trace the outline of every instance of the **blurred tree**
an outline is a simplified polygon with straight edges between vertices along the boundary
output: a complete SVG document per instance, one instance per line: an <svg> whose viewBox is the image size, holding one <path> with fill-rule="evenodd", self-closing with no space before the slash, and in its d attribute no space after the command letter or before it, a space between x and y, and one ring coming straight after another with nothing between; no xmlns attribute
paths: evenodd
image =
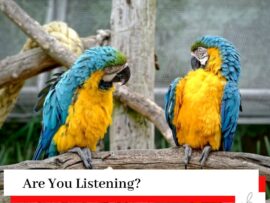
<svg viewBox="0 0 270 203"><path fill-rule="evenodd" d="M129 65L131 68L131 78L128 85L131 89L148 97L153 100L154 98L154 89L155 65L154 61L155 31L156 9L156 0L113 0L112 3L111 26L112 34L111 45L119 49L129 56L128 61ZM119 105L117 102L115 106L113 122L110 129L110 149L113 150L141 148L140 149L154 148L154 126L142 116L128 108Z"/></svg>

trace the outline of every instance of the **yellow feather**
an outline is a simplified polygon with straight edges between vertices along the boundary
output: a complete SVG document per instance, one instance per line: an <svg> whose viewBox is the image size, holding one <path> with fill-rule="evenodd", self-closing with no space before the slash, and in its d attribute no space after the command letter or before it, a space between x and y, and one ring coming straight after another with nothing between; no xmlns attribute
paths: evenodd
<svg viewBox="0 0 270 203"><path fill-rule="evenodd" d="M224 86L226 82L225 78L220 74L221 60L218 50L212 47L208 52L210 56L207 65L204 69L200 68L195 71L189 72L187 76L178 83L176 91L176 98L174 112L174 118L173 122L176 127L178 141L180 145L187 144L194 148L202 148L209 143L213 150L219 150L221 139L221 104Z"/></svg>
<svg viewBox="0 0 270 203"><path fill-rule="evenodd" d="M222 77L220 70L221 69L222 61L221 57L219 56L221 56L219 50L216 48L210 48L206 51L208 51L208 55L210 56L206 65L205 70L209 71L219 76L220 77Z"/></svg>
<svg viewBox="0 0 270 203"><path fill-rule="evenodd" d="M78 90L77 95L77 99L74 104L69 107L69 113L65 124L61 126L55 135L53 139L57 146L57 150L61 153L69 150L74 147L88 147L92 151L96 151L96 146L99 140L103 138L106 132L108 127L111 123L111 118L113 107L113 94L114 88L105 91L98 89L98 84L104 73L101 71L93 73L91 77L84 83L83 87Z"/></svg>

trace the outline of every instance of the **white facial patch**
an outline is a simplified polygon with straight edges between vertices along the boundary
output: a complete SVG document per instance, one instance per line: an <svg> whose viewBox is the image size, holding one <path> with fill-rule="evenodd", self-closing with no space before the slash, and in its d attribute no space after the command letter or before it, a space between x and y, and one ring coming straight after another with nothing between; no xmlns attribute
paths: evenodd
<svg viewBox="0 0 270 203"><path fill-rule="evenodd" d="M117 74L118 73L115 73L111 74L107 74L103 76L102 80L106 82L109 82L113 80L113 79Z"/></svg>
<svg viewBox="0 0 270 203"><path fill-rule="evenodd" d="M201 64L201 65L205 66L207 61L208 61L208 56L205 56L205 57L199 60Z"/></svg>
<svg viewBox="0 0 270 203"><path fill-rule="evenodd" d="M112 81L117 74L118 73L120 72L128 66L127 62L125 65L119 66L115 66L107 68L105 68L105 74L102 79L104 80L102 81L108 82Z"/></svg>
<svg viewBox="0 0 270 203"><path fill-rule="evenodd" d="M198 47L194 52L191 52L191 55L197 59L199 62L200 60L200 62L202 66L205 66L209 58L208 53L206 48L202 47Z"/></svg>

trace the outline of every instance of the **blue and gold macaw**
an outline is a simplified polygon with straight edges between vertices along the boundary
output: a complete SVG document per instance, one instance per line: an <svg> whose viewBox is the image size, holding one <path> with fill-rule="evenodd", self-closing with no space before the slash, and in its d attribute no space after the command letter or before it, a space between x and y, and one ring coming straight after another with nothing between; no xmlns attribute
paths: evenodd
<svg viewBox="0 0 270 203"><path fill-rule="evenodd" d="M43 123L42 130L37 149L34 155L33 159L39 159L43 151L45 151L45 156L49 157L69 151L78 153L81 157L86 167L91 169L91 151L95 151L97 142L104 137L108 127L111 123L112 119L113 101L114 82L120 82L124 84L130 79L130 70L127 64L126 56L117 50L109 46L98 47L87 50L79 57L71 68L59 76L48 81L48 85L39 95L40 99L35 109L38 110L43 106Z"/></svg>
<svg viewBox="0 0 270 203"><path fill-rule="evenodd" d="M171 84L165 98L165 115L168 123L173 133L174 140L177 146L183 145L185 150L184 162L186 169L191 157L192 149L202 149L202 153L200 161L202 168L211 150L223 150L227 151L231 149L239 115L239 110L241 110L240 97L238 86L240 71L240 61L238 52L232 43L222 37L214 36L204 36L195 42L191 48L191 60L192 70L183 79L176 78Z"/></svg>

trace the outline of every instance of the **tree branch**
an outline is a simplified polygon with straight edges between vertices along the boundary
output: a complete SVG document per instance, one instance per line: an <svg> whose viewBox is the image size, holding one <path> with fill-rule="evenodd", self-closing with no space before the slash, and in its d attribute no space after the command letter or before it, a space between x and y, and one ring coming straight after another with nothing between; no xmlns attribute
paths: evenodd
<svg viewBox="0 0 270 203"><path fill-rule="evenodd" d="M165 118L165 114L163 109L150 99L145 97L144 96L132 91L126 86L116 86L116 90L114 94L114 97L118 99L122 104L127 105L131 108L137 112L138 112L149 120L157 127L164 137L167 142L172 146L175 146L172 134L172 132L169 128Z"/></svg>
<svg viewBox="0 0 270 203"><path fill-rule="evenodd" d="M40 73L57 67L59 64L48 56L44 52L41 48L35 48L19 54L12 56L6 58L0 61L0 87L15 81L20 81L25 80L36 75ZM172 136L172 133L167 124L165 118L163 109L151 100L141 95L130 90L125 86L117 86L114 97L124 104L128 106L137 112L138 112L154 123L154 124L160 131L169 144L173 147L174 143ZM97 41L98 36L90 36L86 38L81 38L85 49L99 45L100 41Z"/></svg>
<svg viewBox="0 0 270 203"><path fill-rule="evenodd" d="M152 150L130 150L110 152L100 152L92 153L92 163L94 169L105 169L110 166L114 169L184 169L184 165L182 160L184 156L184 148L166 148L168 149ZM244 153L222 152L212 152L208 158L205 167L207 169L259 169L260 175L266 176L267 182L270 182L270 157L262 156L254 154ZM26 161L12 165L0 166L0 195L3 188L3 170L6 169L84 169L84 166L79 156L73 153L66 153L61 155L40 161ZM193 150L191 161L190 159L189 169L200 169L199 160L201 151ZM4 202L9 202L9 198L0 196L0 200Z"/></svg>
<svg viewBox="0 0 270 203"><path fill-rule="evenodd" d="M0 0L0 9L4 11L7 16L11 19L28 35L32 38L54 59L60 63L71 66L75 59L74 54L66 48L57 42L57 40L44 31L42 27L23 11L16 3L11 0ZM0 87L8 83L15 81L24 80L39 73L53 68L58 65L49 57L44 54L40 48L36 48L0 61ZM115 96L134 110L145 116L154 123L164 136L167 141L171 144L173 144L172 135L164 117L164 111L157 105L153 101L133 92L129 92L128 89L116 88ZM106 32L99 29L98 35L82 39L85 48L91 46L103 43L104 39L108 38L108 31Z"/></svg>
<svg viewBox="0 0 270 203"><path fill-rule="evenodd" d="M111 166L114 169L184 169L184 165L182 160L184 156L184 148L167 148L169 149L149 150L130 150L110 152L99 152L93 153L92 161L93 161L93 169L104 169ZM267 181L270 182L270 157L262 156L254 154L244 153L222 152L212 152L209 157L204 168L211 169L259 169L261 175L266 176ZM84 167L81 160L77 154L71 153L66 153L61 155L40 161L26 161L12 165L0 166L0 191L3 187L3 170L6 169L83 169ZM201 151L194 150L192 154L192 158L189 165L189 169L200 169L200 165L199 160ZM111 156L107 155L111 154Z"/></svg>
<svg viewBox="0 0 270 203"><path fill-rule="evenodd" d="M50 56L56 60L56 61L65 66L68 67L72 65L76 58L76 55L72 53L69 49L65 48L61 43L57 41L55 37L52 36L47 34L39 23L31 18L26 12L22 9L12 0L0 0L0 8L6 15L9 18L27 35L39 44L40 47Z"/></svg>
<svg viewBox="0 0 270 203"><path fill-rule="evenodd" d="M22 81L32 77L42 72L50 70L59 66L59 63L54 60L49 56L45 54L41 48L35 48L30 50L20 53L16 55L10 56L0 61L0 88L15 81ZM99 45L99 43L97 40L97 36L89 36L89 37L81 39L83 43L85 49Z"/></svg>

